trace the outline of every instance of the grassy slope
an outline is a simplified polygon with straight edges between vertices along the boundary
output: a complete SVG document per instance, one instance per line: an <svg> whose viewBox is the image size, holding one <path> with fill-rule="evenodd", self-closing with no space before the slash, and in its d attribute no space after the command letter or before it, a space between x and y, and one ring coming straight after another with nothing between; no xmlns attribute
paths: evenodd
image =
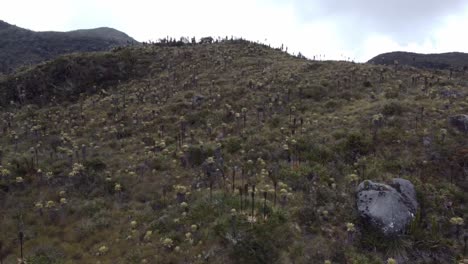
<svg viewBox="0 0 468 264"><path fill-rule="evenodd" d="M7 264L17 256L17 234L19 226L25 231L25 254L38 263L203 263L323 263L327 258L335 263L380 263L389 257L408 258L413 263L428 261L432 255L438 263L449 263L462 255L462 242L456 239L449 221L452 216L466 216L466 175L459 166L463 159L456 154L468 145L466 136L448 126L449 115L468 112L465 77L458 75L449 81L447 72L435 73L441 82L425 89L423 78L415 85L411 84L411 76L433 74L407 67L396 72L387 67L341 62L315 62L303 60L267 47L240 41L216 44L179 47L154 47L130 48L108 53L66 56L0 81L1 92L11 97L4 102L1 144L3 167L10 171L2 177L1 184L10 188L8 193L0 192L2 213L0 239L6 248L15 248L7 258ZM362 180L387 181L394 177L408 178L416 185L421 206L421 215L408 234L398 239L381 238L358 220L355 210L354 183L347 180L353 172ZM243 183L256 184L256 224L248 223L247 213L240 214L239 191L232 193L232 169L236 167L236 187ZM221 151L224 164L216 163L226 176L224 181L220 172L212 173L213 191L210 199L209 180L204 171L203 161ZM373 133L372 116L384 113L384 124ZM20 100L12 80L17 82L26 95L15 106L7 105L9 100ZM263 203L261 191L267 191L268 220L262 221ZM447 89L465 94L456 98L444 98L439 91ZM278 204L273 206L273 179L278 179ZM176 137L185 125L184 147L178 146ZM201 105L192 105L193 95L202 95L206 98ZM55 201L55 206L39 210L34 204ZM74 163L84 164L84 169L70 176ZM60 79L63 64L70 65L68 77ZM176 195L177 186L186 186L185 198ZM346 223L354 223L357 231L352 234L346 232ZM91 74L97 68L103 72L101 79ZM423 147L423 137L430 137L432 144ZM164 238L172 239L173 247L164 246ZM61 190L68 204L59 205ZM109 249L105 254L98 254L103 244ZM443 142L441 129L447 129L448 133ZM24 184L15 183L16 177L23 177ZM122 185L122 192L115 191L115 184ZM288 154L295 160L294 164L287 161ZM190 164L184 167L181 160L187 160ZM186 200L187 210L179 203ZM258 119L258 107L263 109ZM49 103L55 95L55 103Z"/></svg>

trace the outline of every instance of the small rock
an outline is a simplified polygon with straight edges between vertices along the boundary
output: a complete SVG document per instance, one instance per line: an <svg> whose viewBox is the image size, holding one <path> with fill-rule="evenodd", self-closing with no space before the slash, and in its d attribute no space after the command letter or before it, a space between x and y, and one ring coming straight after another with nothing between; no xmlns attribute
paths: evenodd
<svg viewBox="0 0 468 264"><path fill-rule="evenodd" d="M423 138L423 144L426 148L427 147L431 146L432 141L430 137L426 136L424 137Z"/></svg>
<svg viewBox="0 0 468 264"><path fill-rule="evenodd" d="M449 121L452 126L456 127L459 131L464 132L468 132L468 115L462 114L458 115L457 115L450 117Z"/></svg>
<svg viewBox="0 0 468 264"><path fill-rule="evenodd" d="M194 95L191 100L192 101L192 105L195 106L199 106L204 102L205 98L204 96L200 95Z"/></svg>
<svg viewBox="0 0 468 264"><path fill-rule="evenodd" d="M448 89L447 89L440 91L440 95L445 98L459 98L463 96L460 92Z"/></svg>

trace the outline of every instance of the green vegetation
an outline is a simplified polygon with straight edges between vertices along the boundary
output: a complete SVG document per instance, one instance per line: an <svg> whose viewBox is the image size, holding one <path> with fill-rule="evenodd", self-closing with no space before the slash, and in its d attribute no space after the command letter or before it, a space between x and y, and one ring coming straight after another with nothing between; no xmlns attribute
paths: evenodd
<svg viewBox="0 0 468 264"><path fill-rule="evenodd" d="M427 263L428 258L438 263L454 263L466 255L467 180L468 139L465 134L450 126L447 119L453 114L467 114L466 77L456 75L449 86L441 87L441 82L448 79L448 72L441 71L434 73L412 68L395 71L391 67L343 62L321 62L305 60L265 46L241 40L227 40L211 44L169 45L149 44L137 47L120 48L110 52L68 55L0 79L1 109L0 136L0 206L1 210L0 257L6 263L13 263L19 255L18 231L24 232L24 253L28 263L357 263ZM384 182L396 177L407 178L415 185L420 205L419 212L406 234L396 238L383 237L357 217L354 188L365 179ZM439 83L425 84L424 77L440 79ZM448 89L459 95L446 97L441 89ZM413 76L421 77L415 84Z"/></svg>

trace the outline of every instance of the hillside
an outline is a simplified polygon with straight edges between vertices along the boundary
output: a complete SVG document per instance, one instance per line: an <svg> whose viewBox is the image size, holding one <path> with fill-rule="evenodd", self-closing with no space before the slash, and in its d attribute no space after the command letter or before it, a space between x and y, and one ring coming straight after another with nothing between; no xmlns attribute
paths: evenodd
<svg viewBox="0 0 468 264"><path fill-rule="evenodd" d="M467 90L468 76L457 75L450 79L448 71L429 72L414 68L396 69L385 66L344 62L308 61L268 47L240 40L208 44L184 45L157 44L120 48L107 52L68 55L0 78L1 130L0 177L0 259L13 264L19 256L19 231L24 233L24 254L29 263L377 263L385 263L390 257L401 263L458 263L466 253L466 232L468 180L468 139L460 127L453 126L449 117L468 112ZM415 185L419 208L405 234L388 237L369 227L356 208L356 186L363 181L387 182L397 177L409 180Z"/></svg>
<svg viewBox="0 0 468 264"><path fill-rule="evenodd" d="M449 53L433 54L422 54L406 52L391 52L387 53L381 54L375 57L368 61L368 63L376 64L393 66L396 59L399 63L399 65L404 65L411 66L419 68L428 69L438 69L447 70L452 69L460 74L464 74L467 70L468 64L468 53L453 52Z"/></svg>
<svg viewBox="0 0 468 264"><path fill-rule="evenodd" d="M76 52L101 51L108 50L113 47L127 45L136 41L124 33L110 28L101 28L85 30L79 30L67 32L36 32L11 25L0 20L0 73L10 73L19 67L26 65L30 65L58 57L59 55Z"/></svg>

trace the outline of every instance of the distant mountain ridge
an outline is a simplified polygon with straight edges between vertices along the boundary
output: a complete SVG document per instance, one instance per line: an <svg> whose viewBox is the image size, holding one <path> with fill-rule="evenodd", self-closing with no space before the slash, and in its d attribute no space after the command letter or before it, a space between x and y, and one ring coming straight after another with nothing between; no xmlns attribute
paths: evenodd
<svg viewBox="0 0 468 264"><path fill-rule="evenodd" d="M443 69L466 70L468 66L468 53L456 52L445 53L435 54L423 54L408 52L404 52L399 51L395 52L391 52L378 55L368 61L368 63L386 65L393 65L395 61L398 61L399 65L406 65L415 67L419 68L434 69Z"/></svg>
<svg viewBox="0 0 468 264"><path fill-rule="evenodd" d="M100 28L90 29L82 29L65 32L66 33L70 35L72 35L76 37L91 37L105 39L109 40L113 40L123 45L127 44L129 41L132 42L136 42L135 40L124 33L115 29L107 27L98 27Z"/></svg>
<svg viewBox="0 0 468 264"><path fill-rule="evenodd" d="M126 45L137 43L133 38L122 32L112 28L104 27L93 29L85 29L66 32L57 32L51 31L41 32L37 32L12 25L0 20L0 72L5 74L13 72L19 67L38 63L55 58L60 55L76 52L82 52L103 51L111 49L113 47Z"/></svg>

